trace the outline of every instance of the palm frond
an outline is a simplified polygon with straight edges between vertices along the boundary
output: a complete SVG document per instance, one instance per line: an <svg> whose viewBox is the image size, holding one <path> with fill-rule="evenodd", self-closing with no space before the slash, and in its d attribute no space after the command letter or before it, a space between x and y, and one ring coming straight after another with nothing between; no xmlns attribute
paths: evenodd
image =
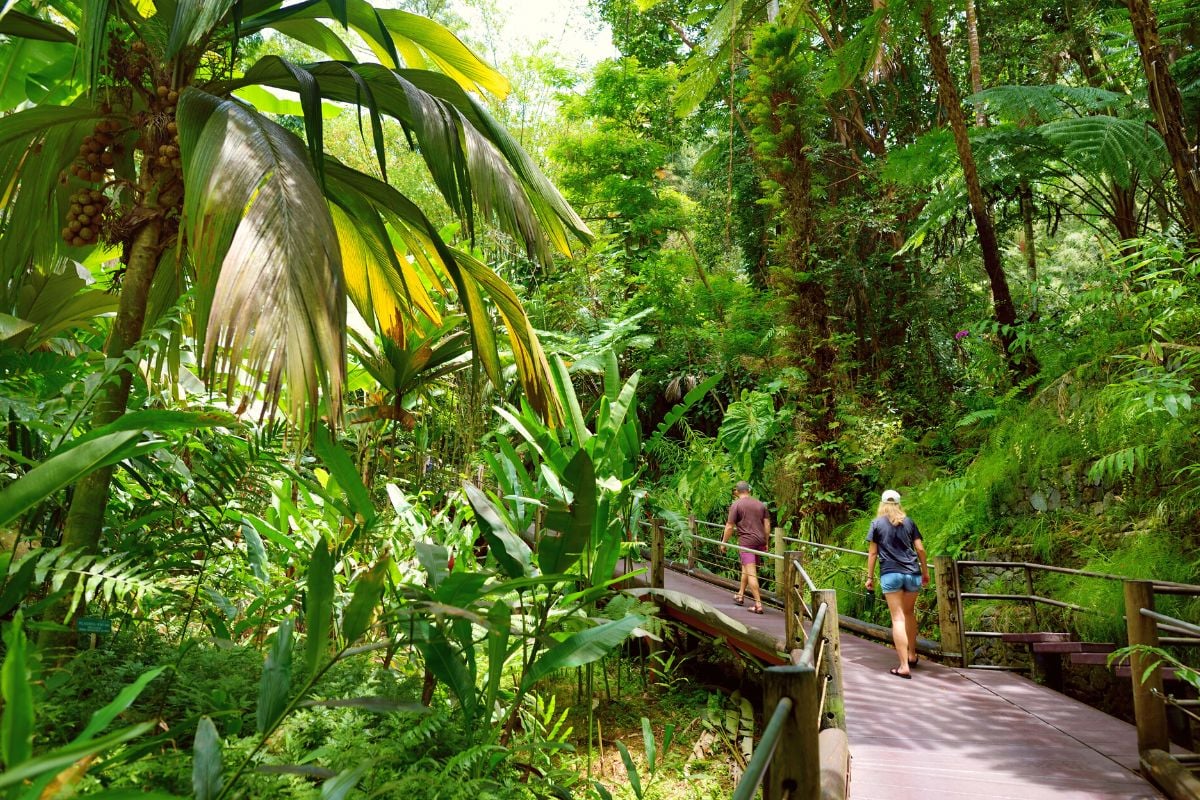
<svg viewBox="0 0 1200 800"><path fill-rule="evenodd" d="M350 0L337 4L329 0L314 0L279 9L246 21L244 31L251 33L271 27L290 37L297 31L290 23L303 20L338 19L361 36L384 66L396 68L422 69L434 65L466 90L488 91L503 99L511 89L507 79L473 52L451 32L434 20L397 9L377 9L364 0ZM309 26L299 30L311 39L324 42L325 38ZM321 46L322 51L337 56Z"/></svg>
<svg viewBox="0 0 1200 800"><path fill-rule="evenodd" d="M397 120L414 139L436 185L452 211L464 221L468 235L473 235L476 205L485 214L494 215L503 229L521 240L531 255L549 261L547 241L569 256L568 231L586 242L592 235L584 223L512 138L493 120L480 103L445 76L422 70L393 71L376 64L349 64L325 62L299 67L314 78L320 97L339 102L367 105L373 115L382 113ZM212 87L219 93L257 83L289 91L300 90L295 67L274 55L258 61L242 78Z"/></svg>
<svg viewBox="0 0 1200 800"><path fill-rule="evenodd" d="M183 48L196 45L209 35L217 24L229 11L236 0L178 0L166 47L165 56L169 59L177 55Z"/></svg>
<svg viewBox="0 0 1200 800"><path fill-rule="evenodd" d="M244 363L256 380L264 380L269 397L277 397L286 372L294 415L300 415L304 407L315 408L320 386L326 390L331 415L338 416L343 378L345 299L340 255L333 221L312 167L297 136L242 105L189 88L180 98L178 121L185 177L190 187L184 210L187 239L198 278L196 311L203 340L203 358L210 378L221 361L226 368L228 392L233 393L238 366Z"/></svg>

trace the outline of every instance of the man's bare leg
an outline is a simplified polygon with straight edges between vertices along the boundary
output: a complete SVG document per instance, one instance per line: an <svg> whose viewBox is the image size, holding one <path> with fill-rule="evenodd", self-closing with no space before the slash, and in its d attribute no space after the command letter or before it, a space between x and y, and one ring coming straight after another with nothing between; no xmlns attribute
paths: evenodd
<svg viewBox="0 0 1200 800"><path fill-rule="evenodd" d="M744 564L742 572L743 578L748 584L751 593L754 599L756 607L761 608L761 599L759 583L757 577L757 564Z"/></svg>

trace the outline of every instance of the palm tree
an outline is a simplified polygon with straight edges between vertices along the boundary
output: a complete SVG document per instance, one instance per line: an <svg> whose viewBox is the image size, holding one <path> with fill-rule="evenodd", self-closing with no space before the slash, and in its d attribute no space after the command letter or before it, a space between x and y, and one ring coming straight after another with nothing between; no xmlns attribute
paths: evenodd
<svg viewBox="0 0 1200 800"><path fill-rule="evenodd" d="M121 367L100 393L90 422L103 426L125 414L151 290L170 299L192 291L192 327L206 378L223 383L228 394L245 381L274 404L284 398L296 419L340 414L348 299L381 334L402 342L405 328L429 307L429 291L454 291L470 326L473 351L492 380L499 382L501 370L490 306L505 324L521 381L531 404L549 418L557 415L548 366L517 296L489 267L444 243L422 209L387 182L384 118L397 121L467 236L473 238L481 218L493 221L542 261L591 236L582 221L473 93L505 93L509 84L450 33L429 19L359 0L313 0L283 7L279 0L159 0L134 4L116 0L19 0L0 16L0 35L67 48L80 69L45 99L0 119L0 281L9 281L104 246L119 250L119 301L104 355ZM352 169L324 152L322 101L354 104L365 117L380 176ZM88 550L98 547L112 469L99 470L77 484L65 526L63 546ZM239 52L249 35L266 33L291 39L328 55L330 60L300 65L272 54L242 70ZM304 137L297 136L244 98L254 86L296 91L303 110ZM361 62L352 32L370 51L374 60Z"/></svg>

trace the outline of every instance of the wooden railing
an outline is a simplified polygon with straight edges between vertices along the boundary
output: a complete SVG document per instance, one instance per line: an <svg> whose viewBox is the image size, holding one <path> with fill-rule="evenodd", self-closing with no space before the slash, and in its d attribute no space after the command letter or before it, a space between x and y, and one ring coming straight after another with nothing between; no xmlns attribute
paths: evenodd
<svg viewBox="0 0 1200 800"><path fill-rule="evenodd" d="M1130 662L1138 746L1143 771L1171 797L1178 800L1200 798L1200 779L1188 769L1197 765L1196 757L1172 756L1167 713L1170 705L1195 719L1200 720L1195 711L1200 701L1178 699L1164 690L1162 658L1155 652L1164 646L1200 648L1200 625L1159 613L1155 609L1156 594L1200 596L1200 587L1142 581L1125 581L1124 588L1128 642L1131 647Z"/></svg>
<svg viewBox="0 0 1200 800"><path fill-rule="evenodd" d="M734 800L751 800L761 786L763 800L843 800L847 795L849 759L845 728L836 591L816 589L795 552L784 552L780 592L784 606L786 635L790 664L764 670L764 709L771 711L767 727L733 795ZM814 609L807 633L802 625L809 609Z"/></svg>

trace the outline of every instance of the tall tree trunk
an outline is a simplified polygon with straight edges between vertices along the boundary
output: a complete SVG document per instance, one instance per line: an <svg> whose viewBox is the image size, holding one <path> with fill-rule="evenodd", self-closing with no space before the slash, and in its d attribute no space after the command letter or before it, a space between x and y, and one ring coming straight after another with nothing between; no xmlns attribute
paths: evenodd
<svg viewBox="0 0 1200 800"><path fill-rule="evenodd" d="M1039 313L1038 305L1037 262L1035 247L1033 216L1033 193L1032 188L1027 180L1022 179L1019 186L1021 215L1022 215L1024 240L1023 247L1031 290L1030 320L1037 320Z"/></svg>
<svg viewBox="0 0 1200 800"><path fill-rule="evenodd" d="M927 3L922 10L922 23L930 48L930 56L942 103L948 116L964 175L970 208L977 230L985 270L990 282L995 320L1000 324L1000 338L1011 368L1015 371L1021 369L1011 348L1014 338L1014 329L1017 323L1014 304L1002 262L993 221L983 193L967 130L967 126L960 97L954 84L943 42L933 23L931 6ZM1026 362L1024 370L1032 372L1032 364Z"/></svg>
<svg viewBox="0 0 1200 800"><path fill-rule="evenodd" d="M142 334L150 287L160 258L161 219L156 216L146 223L136 235L130 247L128 265L122 277L118 308L105 349L106 360L122 362L115 377L107 381L97 401L91 422L94 429L115 421L125 413L132 384L132 372L137 366L124 363L126 352L138 342ZM99 549L104 517L115 467L107 467L95 471L81 479L75 488L64 526L62 547L67 550L94 553ZM50 610L48 617L53 622L63 621L69 607L69 600L65 598ZM69 645L73 637L50 634L43 636L43 645L56 646Z"/></svg>
<svg viewBox="0 0 1200 800"><path fill-rule="evenodd" d="M981 74L981 58L975 0L966 0L966 21L968 36L971 85L973 93L977 94L983 90ZM986 125L986 115L981 106L977 106L975 119L977 126L982 127Z"/></svg>
<svg viewBox="0 0 1200 800"><path fill-rule="evenodd" d="M1200 154L1190 147L1187 137L1180 93L1169 71L1169 62L1160 41L1156 18L1149 0L1126 0L1133 32L1138 42L1142 65L1147 77L1150 103L1169 154L1178 183L1183 207L1184 221L1193 242L1200 245Z"/></svg>

